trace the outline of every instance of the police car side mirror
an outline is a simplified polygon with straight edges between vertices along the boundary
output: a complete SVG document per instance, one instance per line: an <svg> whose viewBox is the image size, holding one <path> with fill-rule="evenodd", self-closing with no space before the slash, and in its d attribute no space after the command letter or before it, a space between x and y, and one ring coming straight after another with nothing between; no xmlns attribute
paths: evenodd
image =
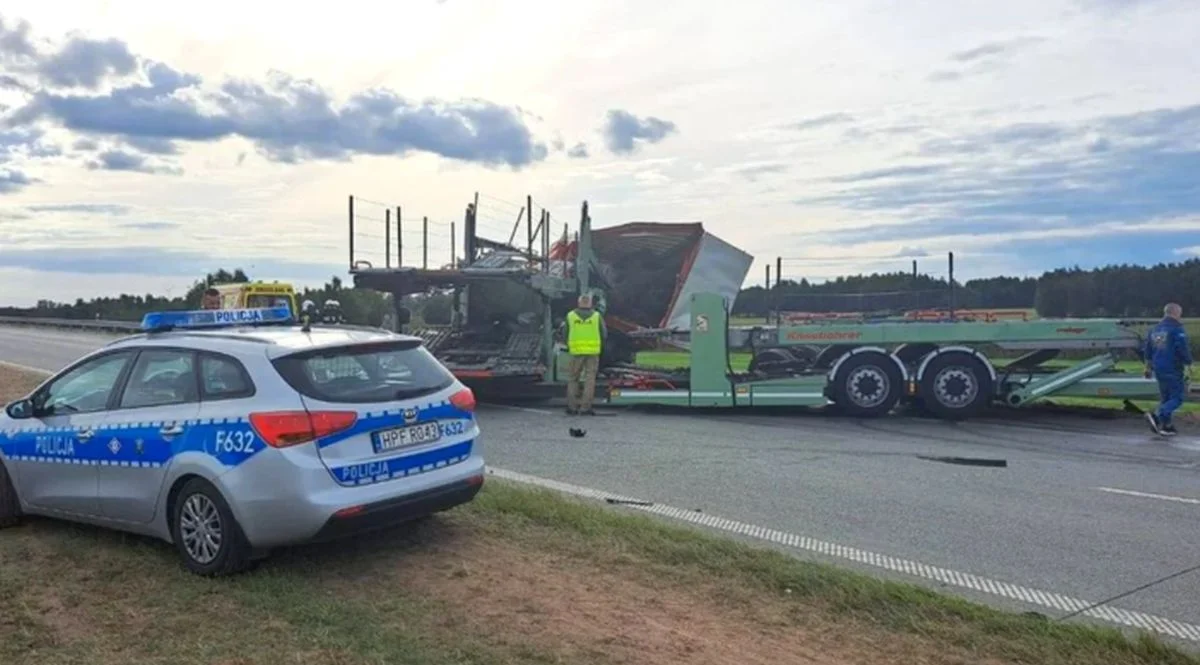
<svg viewBox="0 0 1200 665"><path fill-rule="evenodd" d="M22 399L8 404L6 408L6 413L10 418L17 419L25 419L33 417L34 413L34 408L31 400L27 399Z"/></svg>

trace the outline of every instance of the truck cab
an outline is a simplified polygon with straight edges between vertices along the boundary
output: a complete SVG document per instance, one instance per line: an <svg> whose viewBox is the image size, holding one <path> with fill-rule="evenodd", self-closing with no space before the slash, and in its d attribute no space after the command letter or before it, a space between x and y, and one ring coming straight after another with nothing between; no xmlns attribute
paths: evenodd
<svg viewBox="0 0 1200 665"><path fill-rule="evenodd" d="M250 282L213 285L221 297L221 309L247 309L288 307L292 316L298 319L300 315L296 300L295 290L291 284L275 281L255 281Z"/></svg>

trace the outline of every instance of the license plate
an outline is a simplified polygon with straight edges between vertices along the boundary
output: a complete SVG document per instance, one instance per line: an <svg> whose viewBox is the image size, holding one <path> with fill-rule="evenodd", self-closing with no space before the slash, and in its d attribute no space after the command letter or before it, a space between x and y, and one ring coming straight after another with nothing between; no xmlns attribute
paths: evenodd
<svg viewBox="0 0 1200 665"><path fill-rule="evenodd" d="M437 422L429 422L415 425L396 428L374 432L372 436L375 452L382 453L402 448L426 444L437 441L440 437L440 429Z"/></svg>

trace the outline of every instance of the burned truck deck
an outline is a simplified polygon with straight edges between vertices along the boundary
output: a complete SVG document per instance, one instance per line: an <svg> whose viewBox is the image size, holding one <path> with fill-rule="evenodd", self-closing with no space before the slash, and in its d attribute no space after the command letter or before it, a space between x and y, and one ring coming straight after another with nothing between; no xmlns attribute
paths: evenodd
<svg viewBox="0 0 1200 665"><path fill-rule="evenodd" d="M423 337L429 350L465 383L482 395L502 395L512 398L561 392L554 379L562 374L554 334L581 292L592 293L605 317L609 337L600 363L605 377L619 383L639 379L633 364L638 349L655 343L656 336L646 331L688 331L690 294L703 291L725 293L732 304L754 259L748 254L707 232L701 223L630 222L593 230L585 201L575 233L567 225L558 236L550 237L552 218L544 209L536 222L534 214L525 213L526 247L482 237L477 231L475 203L466 205L460 256L448 266L431 269L401 265L376 267L351 255L351 272L355 287L390 293L395 303L436 294L453 299L453 316L450 325L428 326L414 322L403 331ZM661 373L643 371L641 375L652 379ZM351 231L354 235L354 216L351 212ZM398 321L407 320L397 311Z"/></svg>

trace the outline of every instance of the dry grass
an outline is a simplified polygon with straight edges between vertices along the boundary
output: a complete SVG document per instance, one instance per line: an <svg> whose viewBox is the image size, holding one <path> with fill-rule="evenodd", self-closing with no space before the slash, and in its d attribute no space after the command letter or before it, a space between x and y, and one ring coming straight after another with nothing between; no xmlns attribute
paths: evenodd
<svg viewBox="0 0 1200 665"><path fill-rule="evenodd" d="M13 400L17 399L29 393L46 378L45 375L35 373L0 362L0 404L6 405Z"/></svg>

